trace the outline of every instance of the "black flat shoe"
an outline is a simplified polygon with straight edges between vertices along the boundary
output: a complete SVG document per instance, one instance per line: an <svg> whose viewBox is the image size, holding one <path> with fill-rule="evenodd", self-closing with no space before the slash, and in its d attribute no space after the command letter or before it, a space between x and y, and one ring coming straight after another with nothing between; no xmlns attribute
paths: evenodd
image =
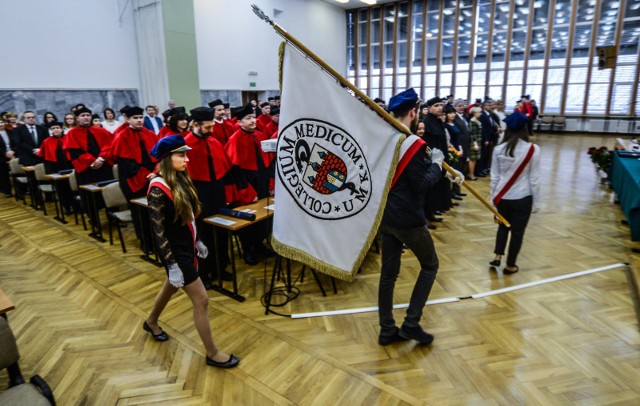
<svg viewBox="0 0 640 406"><path fill-rule="evenodd" d="M428 219L428 220L433 223L434 222L442 222L443 220L444 219L437 217L433 216Z"/></svg>
<svg viewBox="0 0 640 406"><path fill-rule="evenodd" d="M459 195L455 195L451 197L452 199L457 200L463 200L462 197L458 196Z"/></svg>
<svg viewBox="0 0 640 406"><path fill-rule="evenodd" d="M511 275L517 273L519 271L519 267L517 266L515 266L513 270L510 270L506 268L503 269L503 274L507 275Z"/></svg>
<svg viewBox="0 0 640 406"><path fill-rule="evenodd" d="M240 360L232 354L231 354L229 358L226 362L218 362L212 359L207 356L206 359L206 363L207 365L225 369L232 368L236 367L239 364Z"/></svg>
<svg viewBox="0 0 640 406"><path fill-rule="evenodd" d="M468 195L465 193L457 193L457 196L462 197L464 197Z"/></svg>
<svg viewBox="0 0 640 406"><path fill-rule="evenodd" d="M168 334L161 329L161 333L157 334L153 334L153 332L149 325L148 325L146 321L143 324L143 329L151 334L151 335L154 339L155 340L160 342L167 341L169 338Z"/></svg>
<svg viewBox="0 0 640 406"><path fill-rule="evenodd" d="M494 260L488 263L492 266L495 267L499 267L501 263L501 260L497 259Z"/></svg>

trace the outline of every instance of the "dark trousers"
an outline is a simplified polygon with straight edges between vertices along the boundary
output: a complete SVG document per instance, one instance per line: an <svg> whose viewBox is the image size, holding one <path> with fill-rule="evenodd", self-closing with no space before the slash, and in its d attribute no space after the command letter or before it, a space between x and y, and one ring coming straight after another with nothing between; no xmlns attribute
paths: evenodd
<svg viewBox="0 0 640 406"><path fill-rule="evenodd" d="M6 195L11 194L12 189L11 188L11 184L9 167L8 162L5 161L3 157L0 157L0 192Z"/></svg>
<svg viewBox="0 0 640 406"><path fill-rule="evenodd" d="M426 226L404 229L382 225L380 229L382 236L382 261L378 301L381 336L389 336L394 334L397 328L393 316L393 296L395 284L400 270L403 242L412 251L418 260L421 268L413 290L404 322L405 327L418 327L427 299L435 280L439 264L433 241Z"/></svg>
<svg viewBox="0 0 640 406"><path fill-rule="evenodd" d="M528 196L524 198L515 200L502 200L498 203L497 208L498 212L511 224L511 229L501 224L499 225L496 237L495 252L496 255L504 255L505 249L510 232L511 236L506 264L510 267L516 266L517 257L521 248L524 235L532 210L532 196Z"/></svg>

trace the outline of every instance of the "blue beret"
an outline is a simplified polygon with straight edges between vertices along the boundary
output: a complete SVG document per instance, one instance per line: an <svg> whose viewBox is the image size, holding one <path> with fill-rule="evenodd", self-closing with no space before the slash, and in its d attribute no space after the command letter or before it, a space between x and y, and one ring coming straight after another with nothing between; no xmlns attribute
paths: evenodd
<svg viewBox="0 0 640 406"><path fill-rule="evenodd" d="M159 160L162 159L172 153L177 152L181 152L191 150L191 148L186 145L184 138L181 135L176 134L170 135L159 140L154 147L150 150L150 155Z"/></svg>
<svg viewBox="0 0 640 406"><path fill-rule="evenodd" d="M399 93L391 98L387 107L388 111L392 111L401 110L408 107L414 107L420 99L417 94L413 88L408 89Z"/></svg>
<svg viewBox="0 0 640 406"><path fill-rule="evenodd" d="M503 120L507 125L507 129L518 129L524 126L528 123L529 119L526 115L518 111L514 111L513 113L508 116Z"/></svg>

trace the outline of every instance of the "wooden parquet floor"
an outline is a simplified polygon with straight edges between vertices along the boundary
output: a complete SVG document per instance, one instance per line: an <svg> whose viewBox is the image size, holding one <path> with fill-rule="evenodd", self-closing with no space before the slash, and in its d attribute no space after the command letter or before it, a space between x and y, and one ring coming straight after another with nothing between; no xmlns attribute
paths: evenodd
<svg viewBox="0 0 640 406"><path fill-rule="evenodd" d="M209 315L217 345L241 357L240 367L226 372L205 366L203 349L193 324L190 301L182 292L174 296L160 322L172 338L166 343L154 343L140 327L163 280L163 271L139 259L132 228L124 229L130 253L122 254L118 246L91 240L79 225L61 224L13 200L0 197L0 286L17 307L7 315L21 351L20 365L25 376L40 374L49 382L60 405L128 405L139 404L196 405L342 404L526 405L640 404L640 336L637 317L626 274L621 268L483 298L427 306L422 325L437 338L431 347L420 347L410 342L378 346L377 312L325 317L294 319L265 314L259 299L264 290L265 268L239 265L240 290L248 299L242 304L210 291ZM512 276L489 270L496 228L489 213L470 194L433 232L441 266L430 300L469 295L626 261L638 269L639 257L630 254L629 230L621 224L622 212L612 200L609 188L601 186L586 151L589 146L614 145L614 138L540 135L535 140L543 148L543 209L532 217L519 261L521 272ZM329 296L322 297L309 272L299 286L299 298L277 310L286 313L302 313L376 306L380 257L372 250L354 283L337 282L338 294L331 293L329 277L320 276ZM396 290L396 303L407 303L419 268L413 255L406 252ZM488 195L488 178L470 184ZM0 391L6 387L6 372L0 372ZM395 311L397 323L402 321L404 310Z"/></svg>

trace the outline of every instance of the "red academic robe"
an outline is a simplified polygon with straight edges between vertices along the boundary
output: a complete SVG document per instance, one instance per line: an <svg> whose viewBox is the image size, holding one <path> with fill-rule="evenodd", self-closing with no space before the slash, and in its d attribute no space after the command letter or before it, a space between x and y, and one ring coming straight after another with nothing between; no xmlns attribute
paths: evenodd
<svg viewBox="0 0 640 406"><path fill-rule="evenodd" d="M63 151L63 141L64 135L60 137L51 136L46 138L41 145L38 156L43 159L46 173L55 173L65 169L70 169L71 165Z"/></svg>
<svg viewBox="0 0 640 406"><path fill-rule="evenodd" d="M110 150L112 142L112 134L103 128L77 126L70 130L65 136L63 140L63 148L67 153L76 172L81 173L87 170L98 157L102 158L110 164ZM95 155L89 152L88 134L90 131L97 144L99 151Z"/></svg>
<svg viewBox="0 0 640 406"><path fill-rule="evenodd" d="M272 138L277 138L279 127L279 125L272 121L270 121L268 125L266 127L266 131L264 131L264 133L269 139Z"/></svg>
<svg viewBox="0 0 640 406"><path fill-rule="evenodd" d="M272 122L271 117L270 115L266 115L262 114L256 118L256 126L257 130L261 132L266 134L268 133L267 128L268 125Z"/></svg>
<svg viewBox="0 0 640 406"><path fill-rule="evenodd" d="M214 121L214 124L212 132L212 136L217 140L224 146L228 140L235 131L235 130L232 124L227 121L229 120L224 120L220 122Z"/></svg>
<svg viewBox="0 0 640 406"><path fill-rule="evenodd" d="M177 133L174 131L168 126L163 126L160 130L157 136L157 140L159 140L170 135L178 134L182 136L183 138L187 136L186 135L190 133L187 129L181 133Z"/></svg>
<svg viewBox="0 0 640 406"><path fill-rule="evenodd" d="M147 177L155 168L155 159L150 156L149 152L157 142L155 133L143 127L140 131L136 131L127 126L124 130L120 131L113 143L111 149L113 158L118 164L118 172L122 188L126 195L134 195L142 191L146 191L148 181Z"/></svg>
<svg viewBox="0 0 640 406"><path fill-rule="evenodd" d="M260 145L260 141L267 139L264 134L256 130L251 134L239 128L231 137L225 146L225 150L232 164L238 166L242 169L251 170L258 170L258 166L256 160L258 150L266 168L270 165L268 153L263 152Z"/></svg>

